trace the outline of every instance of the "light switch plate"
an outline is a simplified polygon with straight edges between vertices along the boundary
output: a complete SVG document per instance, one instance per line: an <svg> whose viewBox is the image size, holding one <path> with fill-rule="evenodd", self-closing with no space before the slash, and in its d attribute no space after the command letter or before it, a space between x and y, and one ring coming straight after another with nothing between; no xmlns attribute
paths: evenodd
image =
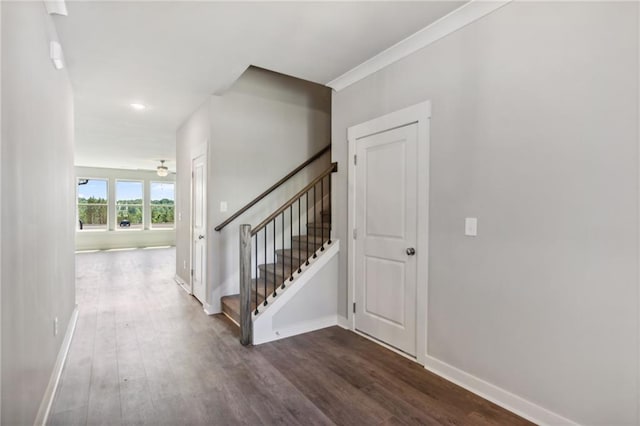
<svg viewBox="0 0 640 426"><path fill-rule="evenodd" d="M220 204L220 212L227 212L228 208L227 202L225 201L221 201Z"/></svg>
<svg viewBox="0 0 640 426"><path fill-rule="evenodd" d="M465 235L468 236L477 236L477 218L465 218Z"/></svg>

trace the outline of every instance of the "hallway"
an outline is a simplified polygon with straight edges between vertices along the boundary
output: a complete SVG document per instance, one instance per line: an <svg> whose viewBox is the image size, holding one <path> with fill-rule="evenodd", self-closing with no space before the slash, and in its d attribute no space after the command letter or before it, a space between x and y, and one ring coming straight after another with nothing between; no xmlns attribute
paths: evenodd
<svg viewBox="0 0 640 426"><path fill-rule="evenodd" d="M211 325L211 319L204 315L198 302L186 294L172 279L175 267L175 248L84 253L76 255L78 319L77 328L52 412L50 424L109 424L156 423L163 420L167 425L185 417L199 401L191 397L188 404L183 397L212 390L205 385L211 371L202 368L204 360L194 354L206 356L208 347L217 337Z"/></svg>
<svg viewBox="0 0 640 426"><path fill-rule="evenodd" d="M171 425L202 424L302 424L306 425L409 424L528 424L524 420L426 371L419 366L352 333L335 327L261 346L245 348L238 343L236 328L223 316L205 316L198 301L188 295L172 280L175 250L159 249L82 253L77 255L77 296L80 313L68 360L52 410L50 425L119 424L162 424Z"/></svg>

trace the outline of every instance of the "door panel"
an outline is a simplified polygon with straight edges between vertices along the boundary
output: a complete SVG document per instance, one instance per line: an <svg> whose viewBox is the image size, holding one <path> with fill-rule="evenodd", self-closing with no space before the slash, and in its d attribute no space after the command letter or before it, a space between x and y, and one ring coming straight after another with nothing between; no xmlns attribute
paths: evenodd
<svg viewBox="0 0 640 426"><path fill-rule="evenodd" d="M407 254L407 248L416 248L417 234L417 123L357 139L356 149L358 161L356 166L355 221L357 232L355 259L356 259L355 278L357 311L355 318L356 329L368 334L411 355L416 355L416 288L417 270L416 257Z"/></svg>
<svg viewBox="0 0 640 426"><path fill-rule="evenodd" d="M366 211L373 212L384 206L383 210L368 216L366 222L366 234L373 236L403 238L405 233L404 224L405 216L403 212L405 207L404 192L400 190L406 186L404 170L405 170L405 144L400 141L396 141L375 146L368 148L366 154Z"/></svg>
<svg viewBox="0 0 640 426"><path fill-rule="evenodd" d="M365 282L369 283L365 290L365 297L366 303L364 307L366 313L373 317L402 326L404 321L405 313L404 301L405 297L404 293L405 287L405 269L403 263L374 257L365 257ZM397 285L389 285L389 283L397 283Z"/></svg>
<svg viewBox="0 0 640 426"><path fill-rule="evenodd" d="M194 296L203 303L205 303L206 295L206 209L206 169L205 154L194 158L192 165L193 176L192 181L192 202L193 208L192 227L193 247L192 251L193 255L193 271L192 284Z"/></svg>

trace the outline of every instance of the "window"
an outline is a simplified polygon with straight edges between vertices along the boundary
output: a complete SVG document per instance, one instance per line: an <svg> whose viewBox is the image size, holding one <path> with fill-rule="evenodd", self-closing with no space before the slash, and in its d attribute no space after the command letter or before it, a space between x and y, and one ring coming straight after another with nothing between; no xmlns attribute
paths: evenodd
<svg viewBox="0 0 640 426"><path fill-rule="evenodd" d="M151 182L151 196L150 200L151 216L151 227L154 229L174 229L175 195L175 184L172 182Z"/></svg>
<svg viewBox="0 0 640 426"><path fill-rule="evenodd" d="M116 214L117 212L116 225L116 229L143 229L143 182L139 181L116 180Z"/></svg>
<svg viewBox="0 0 640 426"><path fill-rule="evenodd" d="M106 179L89 179L81 178L77 180L78 188L77 208L78 222L77 226L79 230L106 230L108 222L108 183Z"/></svg>

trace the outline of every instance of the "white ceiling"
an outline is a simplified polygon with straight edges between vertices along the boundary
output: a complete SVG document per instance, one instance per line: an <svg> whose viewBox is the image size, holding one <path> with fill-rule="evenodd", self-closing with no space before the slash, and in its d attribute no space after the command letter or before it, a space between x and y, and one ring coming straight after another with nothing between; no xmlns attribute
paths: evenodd
<svg viewBox="0 0 640 426"><path fill-rule="evenodd" d="M318 83L325 84L390 46L461 6L463 2L442 1L408 2L114 2L72 1L67 3L69 16L55 16L55 20L75 94L76 124L76 164L84 166L154 169L160 159L167 159L171 171L175 168L175 130L211 94L223 92L250 64ZM128 105L133 102L141 102L149 106L144 112L133 111Z"/></svg>

